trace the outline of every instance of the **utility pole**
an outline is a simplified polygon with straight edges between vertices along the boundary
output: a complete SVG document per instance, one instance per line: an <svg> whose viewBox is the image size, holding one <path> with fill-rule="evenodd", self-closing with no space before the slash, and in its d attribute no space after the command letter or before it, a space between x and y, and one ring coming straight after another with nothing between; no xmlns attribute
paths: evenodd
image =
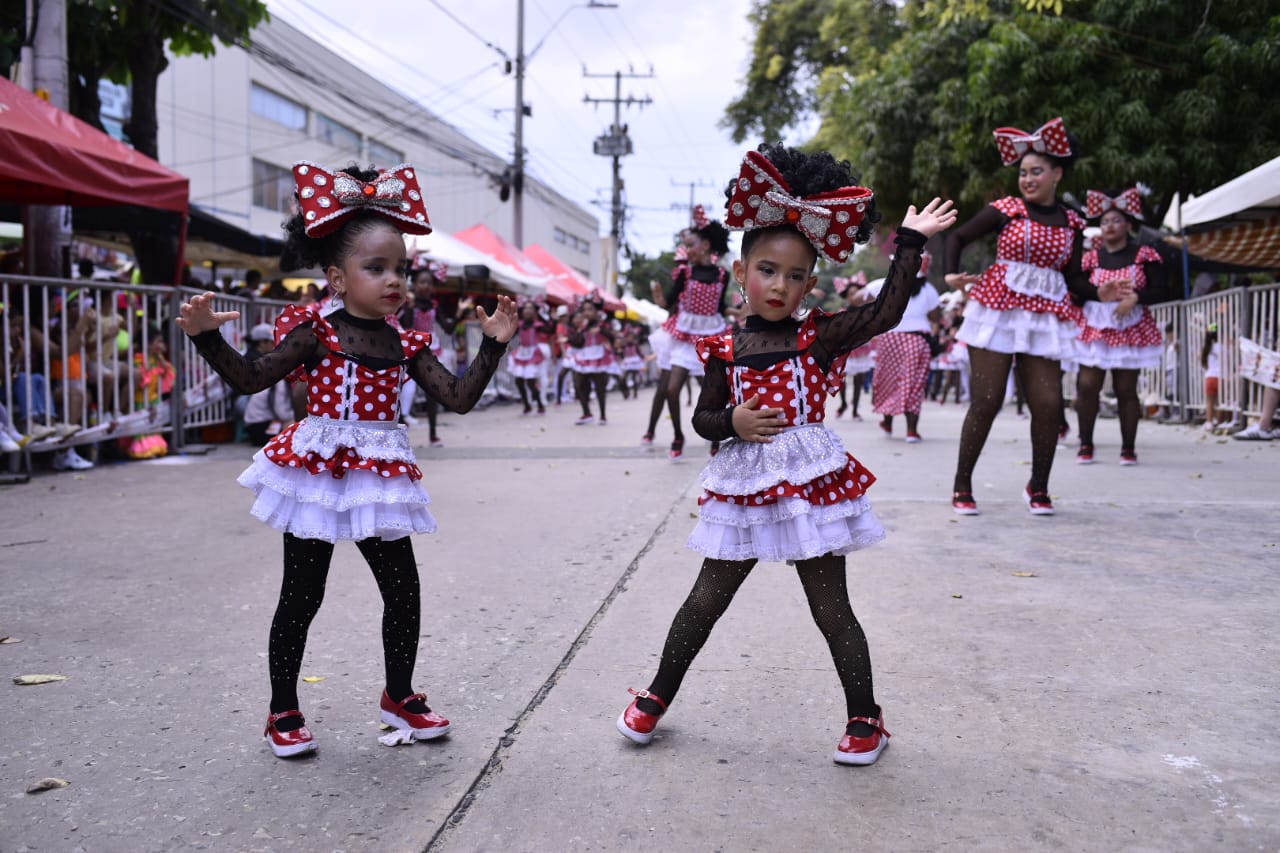
<svg viewBox="0 0 1280 853"><path fill-rule="evenodd" d="M594 9L616 9L618 4L594 0L566 8L551 25L547 32L526 56L524 46L524 0L517 0L517 30L516 55L513 61L502 51L490 44L511 66L516 80L514 139L514 153L509 185L513 207L513 242L517 248L523 248L523 194L524 168L523 119L532 115L531 107L524 102L524 78L527 65L538 52L548 37L570 12L577 8Z"/></svg>
<svg viewBox="0 0 1280 853"><path fill-rule="evenodd" d="M691 224L694 220L694 213L696 205L695 198L695 190L699 188L711 188L716 186L716 183L699 181L678 182L671 178L671 186L688 186L689 190L689 198L687 210L688 214L688 220ZM672 209L682 209L683 206L679 203L672 203Z"/></svg>
<svg viewBox="0 0 1280 853"><path fill-rule="evenodd" d="M584 68L584 78L600 78L612 76L615 81L615 93L613 98L594 98L584 95L584 103L599 104L614 104L614 121L608 133L596 138L593 148L595 154L612 158L612 191L610 267L605 276L612 295L619 295L619 266L618 259L625 216L625 210L622 199L623 184L621 176L621 157L634 153L634 148L626 126L621 123L621 109L623 105L643 107L653 102L647 95L643 99L630 95L624 99L621 94L621 80L625 77L631 79L653 78L652 70L646 74L616 71L613 75L587 73Z"/></svg>
<svg viewBox="0 0 1280 853"><path fill-rule="evenodd" d="M27 26L30 33L34 28L32 47L23 51L31 69L29 80L32 91L63 111L69 107L69 79L67 51L66 0L27 0ZM63 277L70 274L69 249L71 233L71 208L65 206L31 205L26 208L24 227L26 269L29 274L52 277Z"/></svg>

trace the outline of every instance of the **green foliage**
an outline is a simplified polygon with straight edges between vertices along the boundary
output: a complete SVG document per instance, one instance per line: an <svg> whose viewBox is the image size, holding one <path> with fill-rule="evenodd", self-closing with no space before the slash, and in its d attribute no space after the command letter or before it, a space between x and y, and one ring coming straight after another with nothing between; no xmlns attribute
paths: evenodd
<svg viewBox="0 0 1280 853"><path fill-rule="evenodd" d="M1142 180L1156 190L1147 207L1156 220L1174 192L1200 193L1280 153L1280 101L1270 90L1280 75L1280 0L1068 0L1060 5L1036 0L909 0L900 6L864 0L758 4L756 51L743 93L724 118L739 140L756 131L775 136L815 114L822 120L812 143L850 160L864 182L873 187L889 224L910 204L941 194L957 199L965 216L993 197L1015 190L1014 170L1001 168L990 132L1002 124L1031 130L1058 114L1080 141L1081 157L1063 188L1081 195L1087 187L1121 188ZM756 74L770 65L761 45L785 59L784 74L771 83ZM788 13L809 5L820 20L780 28ZM802 89L787 103L789 85ZM763 39L763 22L774 28Z"/></svg>
<svg viewBox="0 0 1280 853"><path fill-rule="evenodd" d="M675 264L674 251L664 252L654 257L627 250L629 266L624 275L626 286L632 296L647 301L653 301L651 283L657 281L667 293L674 287L670 272Z"/></svg>

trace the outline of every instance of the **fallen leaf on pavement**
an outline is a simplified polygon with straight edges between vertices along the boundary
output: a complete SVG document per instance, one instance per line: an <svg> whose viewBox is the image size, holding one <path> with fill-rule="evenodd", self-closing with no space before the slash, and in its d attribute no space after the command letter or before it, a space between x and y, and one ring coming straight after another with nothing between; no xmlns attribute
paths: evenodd
<svg viewBox="0 0 1280 853"><path fill-rule="evenodd" d="M19 638L8 636L0 637L0 644L9 644L20 643L23 641Z"/></svg>
<svg viewBox="0 0 1280 853"><path fill-rule="evenodd" d="M1025 571L1016 571L1011 574L1016 577L1036 577L1038 576L1035 572Z"/></svg>
<svg viewBox="0 0 1280 853"><path fill-rule="evenodd" d="M67 680L69 676L50 674L32 674L28 675L15 676L13 679L14 684L22 686L34 685Z"/></svg>
<svg viewBox="0 0 1280 853"><path fill-rule="evenodd" d="M57 789L66 787L70 784L67 780L55 777L48 777L40 780L27 789L26 793L31 794L49 790Z"/></svg>
<svg viewBox="0 0 1280 853"><path fill-rule="evenodd" d="M957 593L953 593L952 592L951 597L955 599L962 599L963 595Z"/></svg>
<svg viewBox="0 0 1280 853"><path fill-rule="evenodd" d="M328 677L324 676L307 676L302 678L303 681L307 683L315 683L323 681Z"/></svg>

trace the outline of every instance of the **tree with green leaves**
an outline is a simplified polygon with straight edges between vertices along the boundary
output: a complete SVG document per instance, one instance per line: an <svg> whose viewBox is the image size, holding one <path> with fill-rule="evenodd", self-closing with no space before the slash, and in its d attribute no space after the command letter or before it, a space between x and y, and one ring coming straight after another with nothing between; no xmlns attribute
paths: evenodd
<svg viewBox="0 0 1280 853"><path fill-rule="evenodd" d="M130 145L149 157L158 158L158 127L156 105L158 78L167 66L166 47L175 55L213 55L218 45L242 44L252 29L267 18L267 7L261 0L67 0L67 15L70 112L101 130L98 88L102 78L131 86L131 116L124 129ZM146 281L171 281L178 262L176 234L162 230L130 234L141 271ZM25 0L0 0L0 18L8 29L12 24L25 33ZM0 40L0 56L11 42L20 43L21 39Z"/></svg>
<svg viewBox="0 0 1280 853"><path fill-rule="evenodd" d="M751 14L756 30L755 48L742 95L728 107L724 121L739 141L754 134L769 139L816 116L821 124L812 142L850 160L861 178L876 189L888 222L911 200L947 194L970 211L1013 188L1013 171L1001 169L990 133L1001 124L1031 130L1057 114L1080 139L1082 154L1068 187L1117 187L1141 180L1156 189L1152 214L1158 218L1173 193L1201 193L1280 153L1280 102L1269 89L1280 74L1280 0L947 0L909 0L901 5L870 0L758 0Z"/></svg>

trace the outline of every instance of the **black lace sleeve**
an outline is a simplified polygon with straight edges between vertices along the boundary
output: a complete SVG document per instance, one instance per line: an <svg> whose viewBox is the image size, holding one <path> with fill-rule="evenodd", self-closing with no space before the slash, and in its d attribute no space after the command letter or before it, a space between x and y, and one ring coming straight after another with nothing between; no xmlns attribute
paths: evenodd
<svg viewBox="0 0 1280 853"><path fill-rule="evenodd" d="M191 338L198 352L235 391L242 394L252 394L270 387L282 379L296 367L318 357L320 345L310 324L305 323L292 329L274 350L251 361L229 345L218 330L211 330Z"/></svg>
<svg viewBox="0 0 1280 853"><path fill-rule="evenodd" d="M971 219L950 233L946 239L944 272L948 274L958 273L961 255L965 246L989 233L1000 230L1009 219L995 207L988 205Z"/></svg>
<svg viewBox="0 0 1280 853"><path fill-rule="evenodd" d="M473 409L499 365L506 350L507 345L485 335L474 359L470 363L462 376L456 376L437 360L428 348L421 349L409 362L408 369L413 379L434 398L451 411L461 414Z"/></svg>
<svg viewBox="0 0 1280 853"><path fill-rule="evenodd" d="M731 398L730 388L726 376L728 367L723 360L713 357L708 360L699 398L692 419L694 429L697 434L710 441L723 441L736 436L732 423L733 408L729 405Z"/></svg>
<svg viewBox="0 0 1280 853"><path fill-rule="evenodd" d="M1146 285L1138 294L1140 304L1147 305L1155 304L1165 301L1168 297L1168 280L1164 262L1146 261L1142 265L1146 280Z"/></svg>
<svg viewBox="0 0 1280 853"><path fill-rule="evenodd" d="M927 238L917 231L899 227L897 234L897 250L878 298L873 302L817 318L816 357L825 368L837 357L858 347L880 334L889 331L899 323L910 299L912 286L919 271L922 250Z"/></svg>

